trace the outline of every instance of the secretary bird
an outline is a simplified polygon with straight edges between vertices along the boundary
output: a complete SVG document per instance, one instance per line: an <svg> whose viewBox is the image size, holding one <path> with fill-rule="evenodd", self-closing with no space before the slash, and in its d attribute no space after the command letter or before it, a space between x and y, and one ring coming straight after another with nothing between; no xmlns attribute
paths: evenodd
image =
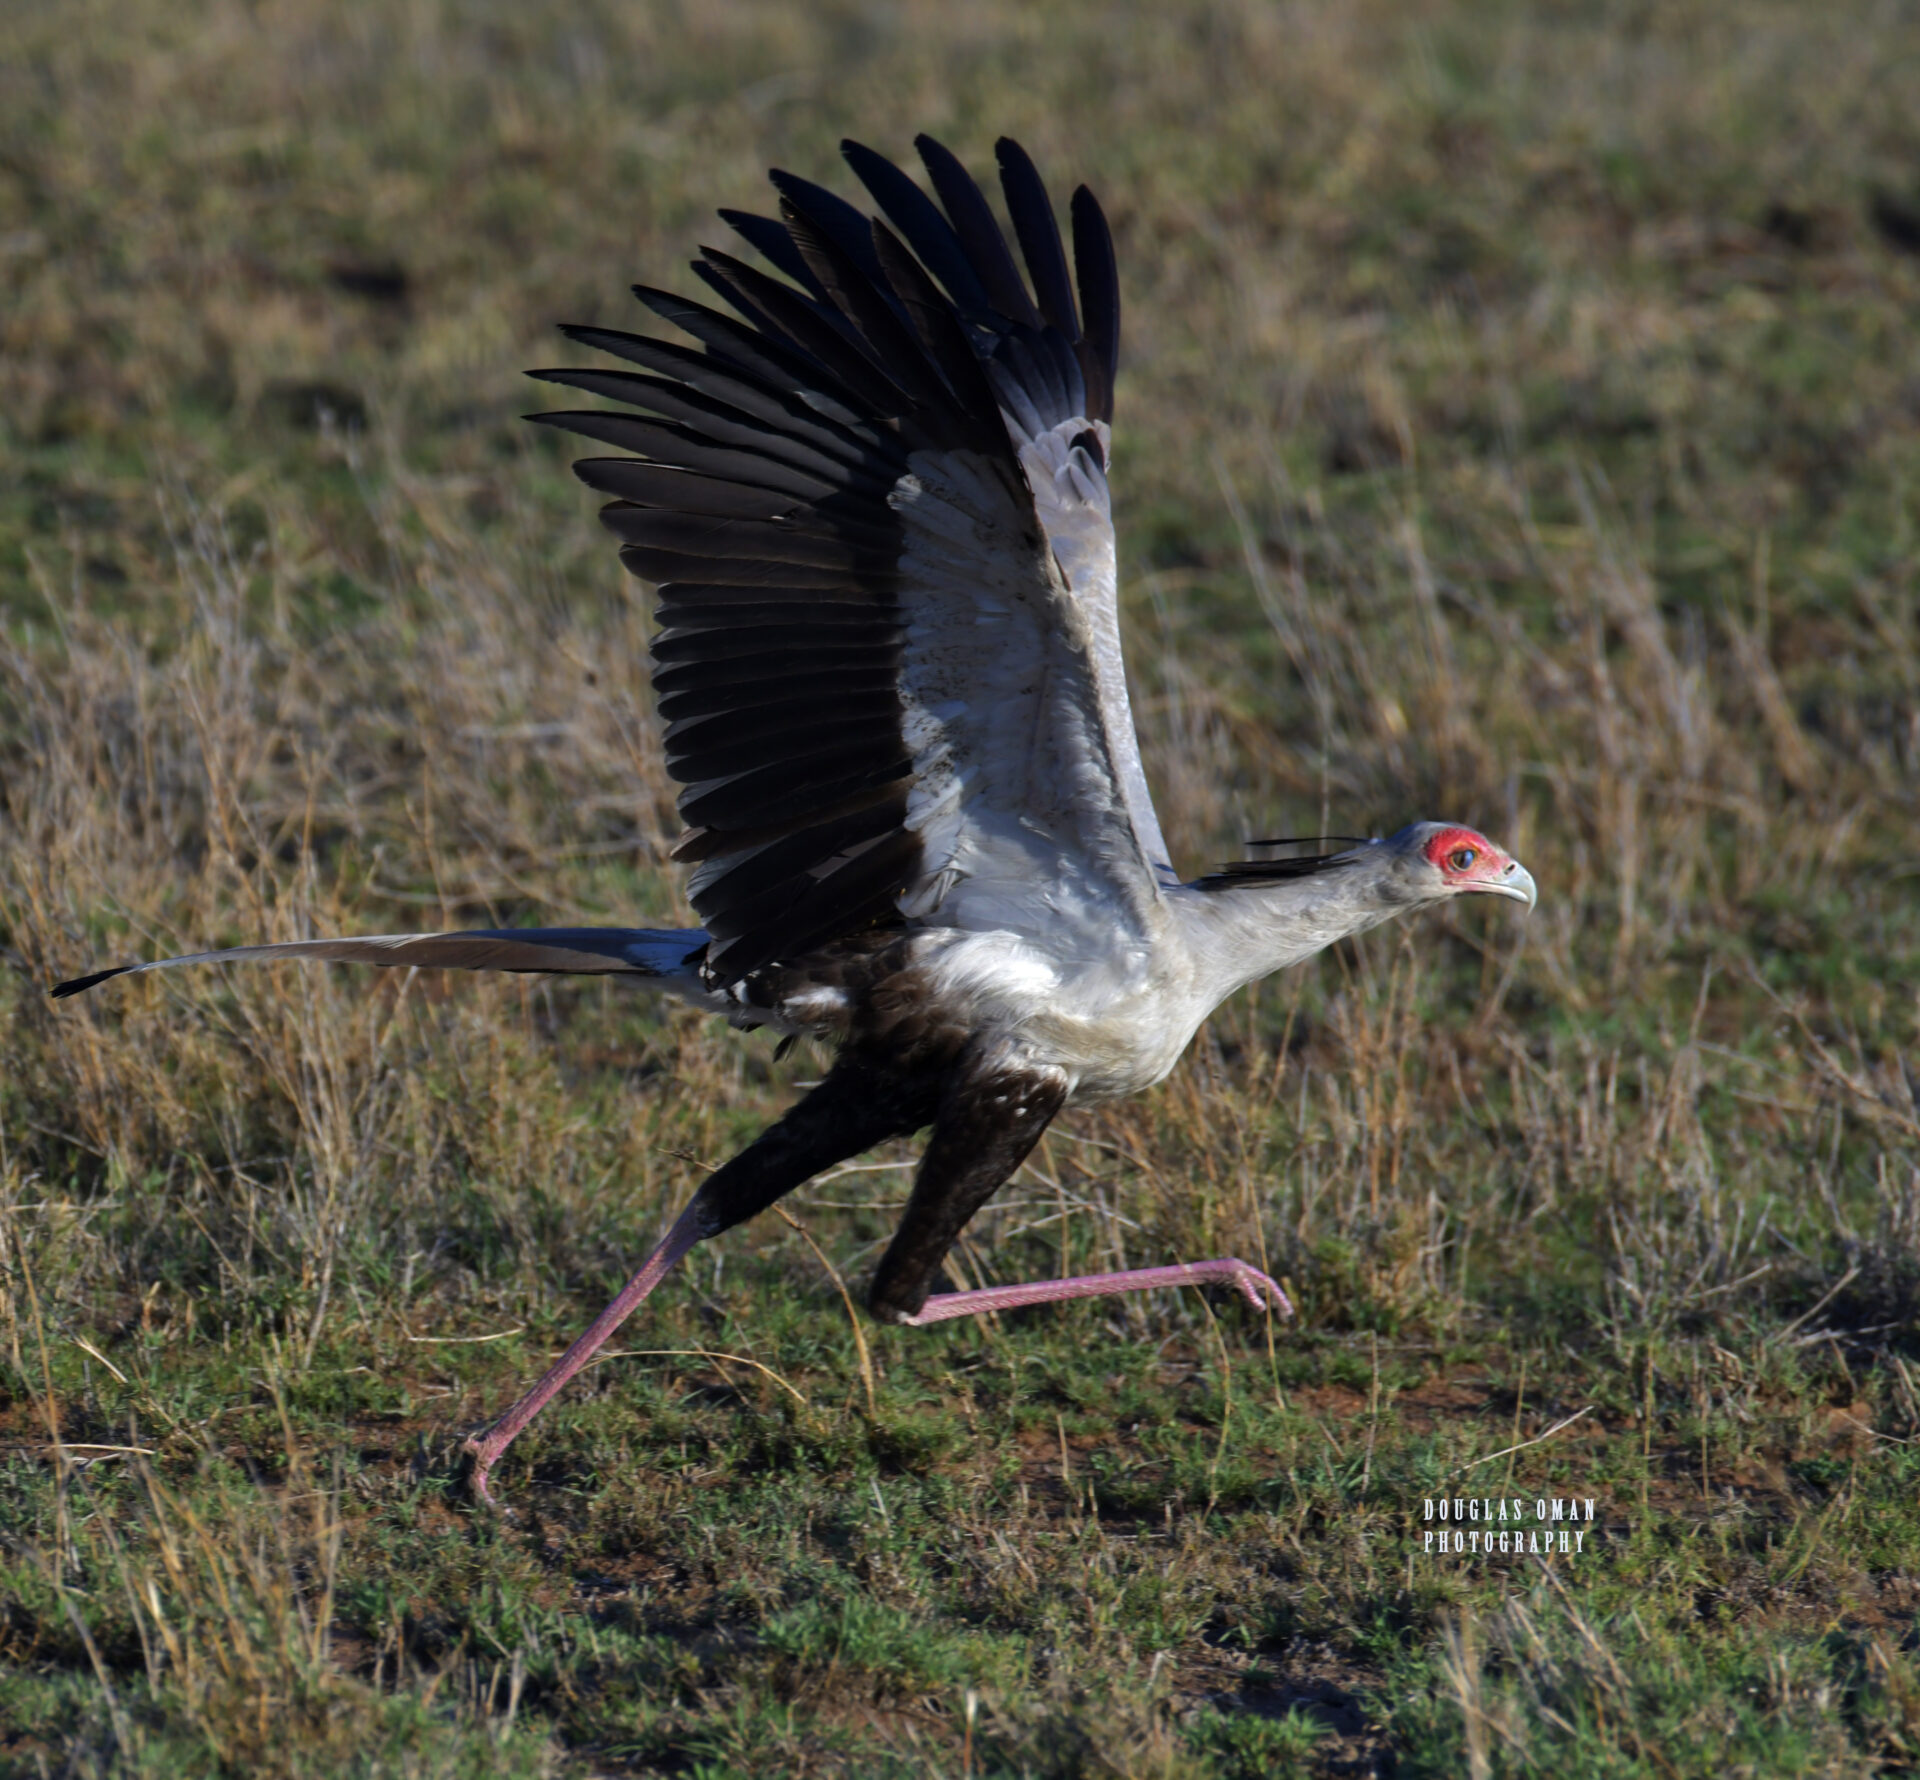
<svg viewBox="0 0 1920 1780"><path fill-rule="evenodd" d="M909 1201L868 1293L878 1320L916 1326L989 1310L1205 1281L1232 1283L1257 1307L1292 1312L1276 1282L1235 1257L929 1295L949 1248L1063 1108L1126 1096L1165 1078L1208 1013L1238 988L1399 914L1477 891L1535 904L1529 872L1473 828L1433 821L1316 857L1237 862L1185 884L1173 873L1144 775L1124 678L1108 478L1121 303L1111 234L1090 190L1073 193L1071 272L1046 189L1025 151L1002 139L996 159L1026 279L981 191L949 150L924 135L916 143L935 197L874 151L848 141L843 154L882 214L872 219L816 184L774 171L780 218L720 213L780 277L707 247L692 268L733 314L643 285L634 294L703 350L600 327L568 326L568 337L640 368L536 371L536 377L626 405L532 417L626 453L577 462L630 571L660 589L652 674L681 815L697 928L495 930L272 943L123 966L58 985L66 997L119 974L212 961L308 958L399 966L627 976L747 1027L814 1036L838 1047L826 1079L701 1187L618 1297L532 1390L468 1444L478 1497L507 1446L694 1245L754 1216L819 1172L883 1141L932 1127Z"/></svg>

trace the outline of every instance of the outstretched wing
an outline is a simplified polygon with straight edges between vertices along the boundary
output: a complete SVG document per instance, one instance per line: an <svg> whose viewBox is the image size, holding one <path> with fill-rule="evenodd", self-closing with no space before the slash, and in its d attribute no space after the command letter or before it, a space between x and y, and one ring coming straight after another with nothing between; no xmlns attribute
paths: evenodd
<svg viewBox="0 0 1920 1780"><path fill-rule="evenodd" d="M1121 658L1106 468L1120 309L1110 235L1089 191L1075 192L1072 219L1079 302L1045 187L1017 145L998 145L1003 192L1032 284L1031 292L983 195L950 153L924 136L918 144L939 203L878 154L850 142L843 151L885 216L872 220L820 187L776 171L781 220L721 213L784 278L707 248L694 269L737 313L730 316L644 286L635 294L705 350L593 327L565 331L641 367L640 373L557 369L535 374L650 412L565 412L537 418L635 454L578 463L582 480L615 498L603 511L629 569L661 587L654 679L687 833L677 855L695 863L690 897L712 935L711 979L728 982L866 925L890 920L1047 934L1070 945L1075 924L1104 946L1142 928L1170 870L1140 763Z"/></svg>

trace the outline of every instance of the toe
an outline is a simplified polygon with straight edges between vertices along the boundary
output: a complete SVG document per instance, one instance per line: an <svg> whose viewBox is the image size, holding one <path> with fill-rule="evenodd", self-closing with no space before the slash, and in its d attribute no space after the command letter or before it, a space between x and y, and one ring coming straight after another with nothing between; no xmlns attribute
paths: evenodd
<svg viewBox="0 0 1920 1780"><path fill-rule="evenodd" d="M1249 1269L1242 1281L1243 1289L1256 1308L1263 1311L1272 1310L1282 1316L1292 1318L1293 1308L1284 1290L1269 1276L1255 1269Z"/></svg>
<svg viewBox="0 0 1920 1780"><path fill-rule="evenodd" d="M473 1456L474 1463L468 1479L468 1486L474 1498L489 1510L505 1519L513 1519L513 1511L495 1497L490 1486L490 1467L496 1455L487 1453L483 1440L475 1438L464 1442L464 1450Z"/></svg>

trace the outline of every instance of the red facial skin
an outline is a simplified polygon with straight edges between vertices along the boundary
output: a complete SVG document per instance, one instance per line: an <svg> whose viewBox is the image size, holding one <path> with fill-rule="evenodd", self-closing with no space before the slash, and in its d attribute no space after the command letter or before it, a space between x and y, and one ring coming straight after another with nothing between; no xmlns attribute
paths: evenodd
<svg viewBox="0 0 1920 1780"><path fill-rule="evenodd" d="M1513 864L1511 857L1480 833L1470 828L1456 826L1443 829L1429 839L1424 849L1426 859L1439 869L1448 888L1464 891L1493 888Z"/></svg>

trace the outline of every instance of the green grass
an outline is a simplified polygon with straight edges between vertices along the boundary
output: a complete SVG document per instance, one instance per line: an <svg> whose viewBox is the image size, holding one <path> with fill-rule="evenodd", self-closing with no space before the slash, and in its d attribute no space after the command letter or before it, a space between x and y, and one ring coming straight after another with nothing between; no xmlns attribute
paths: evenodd
<svg viewBox="0 0 1920 1780"><path fill-rule="evenodd" d="M1920 281L1913 24L1871 7L1414 4L892 7L80 3L0 22L0 1296L0 1775L1862 1775L1920 1766L1920 898L1920 586ZM885 1151L704 1252L515 1448L496 1479L519 1518L483 1517L463 1493L458 1443L573 1337L692 1187L822 1066L589 982L387 981L317 970L145 979L55 1008L44 986L104 959L276 937L487 922L680 920L671 795L645 693L646 618L519 371L568 357L555 321L630 323L627 281L664 281L772 163L830 178L843 133L899 154L926 127L985 167L995 134L1022 137L1063 195L1085 177L1114 217L1128 308L1115 475L1138 717L1175 855L1196 871L1254 836L1458 817L1513 845L1543 887L1531 920L1470 909L1368 936L1225 1007L1168 1084L1129 1105L1065 1118L955 1256L967 1281L1240 1252L1288 1280L1301 1316L1271 1329L1236 1299L1164 1294L919 1331L866 1330L873 1389L823 1253L856 1286L888 1232L912 1147ZM1425 1503L1595 1499L1580 1555L1432 1554Z"/></svg>

